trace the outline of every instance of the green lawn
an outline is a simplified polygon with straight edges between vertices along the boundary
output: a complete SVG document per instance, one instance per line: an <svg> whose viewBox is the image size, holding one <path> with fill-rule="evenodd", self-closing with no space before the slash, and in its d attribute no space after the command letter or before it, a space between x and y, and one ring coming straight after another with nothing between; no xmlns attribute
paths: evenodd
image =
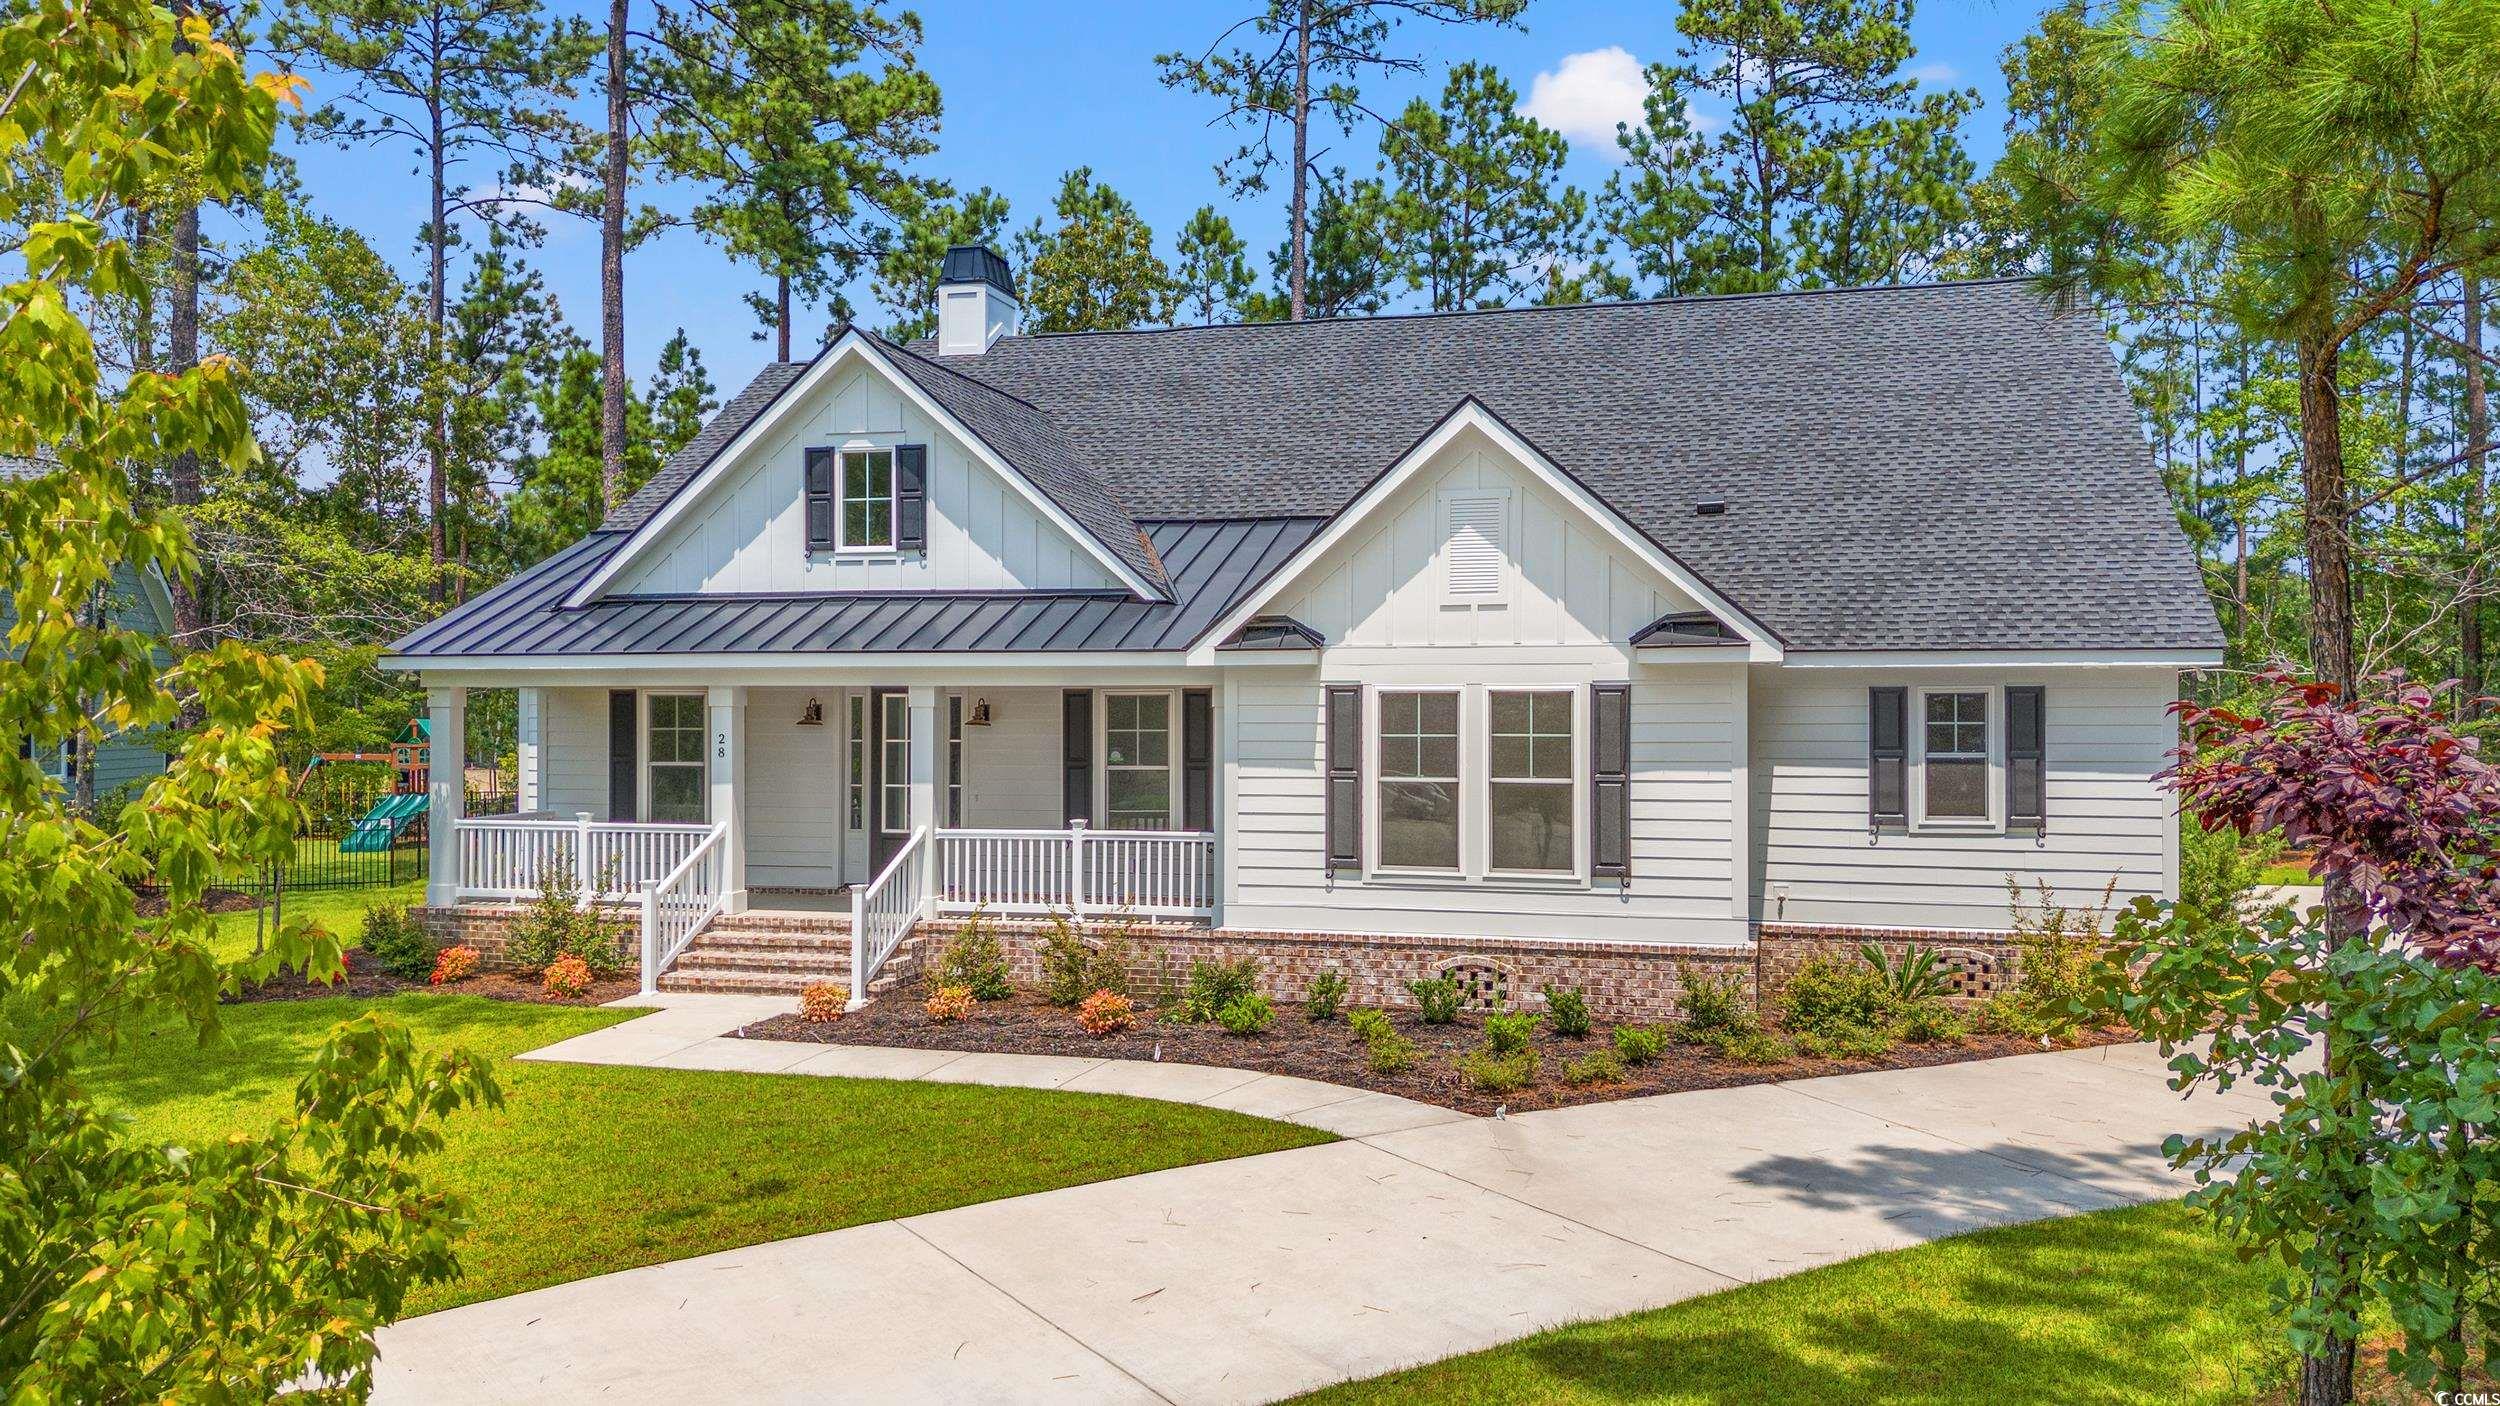
<svg viewBox="0 0 2500 1406"><path fill-rule="evenodd" d="M2184 1406L2244 1406L2281 1378L2261 1267L2244 1266L2174 1202L1987 1232L1866 1258L1619 1319L1551 1331L1484 1352L1315 1393L1301 1400L1338 1406L1354 1403L1672 1403L1683 1406L1796 1406L1800 1403L1884 1403L1888 1406L2067 1406L2083 1402Z"/></svg>
<svg viewBox="0 0 2500 1406"><path fill-rule="evenodd" d="M2306 863L2298 860L2287 860L2267 864L2260 870L2257 881L2260 886L2270 887L2311 885L2319 882Z"/></svg>
<svg viewBox="0 0 2500 1406"><path fill-rule="evenodd" d="M284 899L286 914L291 917L308 917L322 923L352 950L361 934L363 915L369 906L390 903L413 906L423 904L424 883L421 877L411 882L389 887L288 890ZM257 928L255 911L244 910L218 915L213 950L220 959L231 960L251 953Z"/></svg>
<svg viewBox="0 0 2500 1406"><path fill-rule="evenodd" d="M497 1069L507 1105L456 1116L436 1168L442 1184L470 1198L474 1225L462 1248L463 1279L419 1291L409 1311L423 1312L623 1268L791 1236L1181 1165L1333 1140L1310 1129L1215 1110L1107 1096L892 1082L504 1062ZM261 1124L284 1109L309 1052L328 1025L371 1005L410 1025L425 1044L457 1043L498 1058L631 1017L631 1012L509 1003L464 996L409 994L371 1002L339 998L230 1007L224 1015L235 1048L204 1051L174 1028L138 1040L84 1075L100 1098L133 1114L141 1131L171 1141L194 1141Z"/></svg>

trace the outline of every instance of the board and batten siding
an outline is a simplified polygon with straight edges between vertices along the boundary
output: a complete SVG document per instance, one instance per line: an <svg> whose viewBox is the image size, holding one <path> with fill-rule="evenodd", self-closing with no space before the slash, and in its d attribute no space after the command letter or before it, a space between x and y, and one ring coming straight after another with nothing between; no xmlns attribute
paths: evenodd
<svg viewBox="0 0 2500 1406"><path fill-rule="evenodd" d="M608 814L608 737L607 690L602 688L550 687L539 690L539 755L538 810L568 817L584 812L603 820Z"/></svg>
<svg viewBox="0 0 2500 1406"><path fill-rule="evenodd" d="M1631 829L1632 879L1627 890L1610 881L1425 878L1328 873L1322 854L1322 684L1318 677L1281 679L1263 671L1240 671L1227 683L1220 711L1230 809L1224 925L1238 929L1498 937L1535 937L1670 943L1741 943L1748 937L1738 883L1744 668L1731 665L1632 669ZM1576 684L1627 676L1622 662L1581 661L1475 666L1466 681L1488 687ZM1458 686L1458 675L1435 679L1404 669L1361 677L1344 669L1322 669L1328 682L1393 687ZM1365 805L1376 806L1376 776L1367 771Z"/></svg>
<svg viewBox="0 0 2500 1406"><path fill-rule="evenodd" d="M1989 670L1832 670L1764 667L1754 670L1750 716L1754 864L1760 921L1833 925L2006 930L2011 926L2008 875L2036 902L2036 884L2045 879L2060 904L2093 904L2115 877L2115 905L2139 896L2176 897L2177 827L2172 800L2152 780L2177 742L2176 721L2165 711L2180 687L2174 670L2122 668L2005 672ZM1871 836L1868 821L1868 688L1889 683L1911 687L2002 686L2012 682L2044 685L2048 823L2041 837L2027 831L1962 833L1920 828ZM2004 744L2001 709L1992 707L1991 745L2001 763Z"/></svg>
<svg viewBox="0 0 2500 1406"><path fill-rule="evenodd" d="M1087 549L1046 519L1023 495L909 402L884 374L862 365L837 373L777 431L727 467L699 502L610 587L617 595L884 590L1027 590L1112 588L1118 584ZM808 447L891 446L902 442L928 445L928 544L925 552L808 553L804 526L804 452Z"/></svg>
<svg viewBox="0 0 2500 1406"><path fill-rule="evenodd" d="M1603 530L1490 441L1472 430L1453 440L1355 535L1335 548L1272 608L1317 630L1334 647L1399 649L1483 645L1618 646L1643 626L1670 612L1696 609L1696 604L1621 550ZM1450 513L1489 507L1500 526L1500 582L1492 599L1458 599L1445 590L1445 564L1453 534Z"/></svg>

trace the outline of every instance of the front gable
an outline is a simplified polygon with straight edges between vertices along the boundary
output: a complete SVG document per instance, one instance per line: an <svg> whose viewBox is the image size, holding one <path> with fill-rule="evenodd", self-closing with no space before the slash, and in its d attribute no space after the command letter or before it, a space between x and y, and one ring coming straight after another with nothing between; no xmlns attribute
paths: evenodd
<svg viewBox="0 0 2500 1406"><path fill-rule="evenodd" d="M1110 556L1013 468L893 371L856 333L832 348L664 506L570 600L578 605L603 596L662 596L911 591L1134 591ZM808 449L892 448L906 443L926 446L927 545L907 551L810 551L804 476Z"/></svg>
<svg viewBox="0 0 2500 1406"><path fill-rule="evenodd" d="M1330 647L1537 646L1624 646L1662 616L1692 615L1723 623L1731 644L1776 652L1776 642L1474 403L1469 401L1346 509L1278 579L1243 602L1233 614L1285 617L1322 636ZM1227 640L1242 622L1234 618L1209 634L1211 641Z"/></svg>

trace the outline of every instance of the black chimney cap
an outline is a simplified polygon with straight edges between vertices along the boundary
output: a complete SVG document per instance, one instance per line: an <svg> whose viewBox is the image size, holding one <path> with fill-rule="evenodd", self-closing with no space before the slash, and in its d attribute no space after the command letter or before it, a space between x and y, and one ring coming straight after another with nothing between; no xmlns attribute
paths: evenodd
<svg viewBox="0 0 2500 1406"><path fill-rule="evenodd" d="M989 246L977 244L960 244L949 247L944 257L939 280L941 286L985 281L1012 297L1016 294L1011 265L1005 257Z"/></svg>

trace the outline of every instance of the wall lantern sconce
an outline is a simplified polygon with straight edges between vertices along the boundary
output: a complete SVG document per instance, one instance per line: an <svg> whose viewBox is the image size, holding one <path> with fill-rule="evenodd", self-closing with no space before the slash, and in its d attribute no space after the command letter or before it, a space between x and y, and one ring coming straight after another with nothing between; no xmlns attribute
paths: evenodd
<svg viewBox="0 0 2500 1406"><path fill-rule="evenodd" d="M805 704L798 722L799 726L821 726L823 722L823 711L820 701L811 696Z"/></svg>
<svg viewBox="0 0 2500 1406"><path fill-rule="evenodd" d="M984 727L992 725L993 717L990 704L986 698L975 698L964 720L966 725Z"/></svg>

